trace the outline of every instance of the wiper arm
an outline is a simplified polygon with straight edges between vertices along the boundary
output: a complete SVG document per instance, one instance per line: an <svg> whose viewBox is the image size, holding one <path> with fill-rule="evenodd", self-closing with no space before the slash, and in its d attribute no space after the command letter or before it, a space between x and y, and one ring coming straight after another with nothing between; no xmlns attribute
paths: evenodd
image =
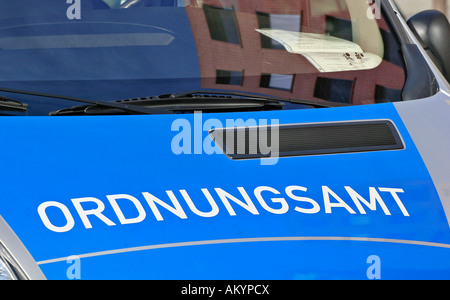
<svg viewBox="0 0 450 300"><path fill-rule="evenodd" d="M284 108L284 103L276 101L256 98L218 98L214 97L192 98L170 98L162 99L157 96L147 98L135 99L119 100L118 103L122 103L126 102L139 107L148 107L154 109L162 109L174 112L193 112L197 111L208 112L245 111L278 110ZM51 115L111 115L120 114L121 110L101 107L94 105L80 106L64 109L51 113Z"/></svg>
<svg viewBox="0 0 450 300"><path fill-rule="evenodd" d="M21 90L9 89L0 87L0 92L4 92L48 98L66 100L89 104L86 106L77 106L55 112L51 112L50 115L101 115L110 114L114 115L131 113L136 114L170 114L174 111L192 111L196 110L209 111L227 111L270 110L283 108L285 102L305 105L309 105L315 107L329 107L348 106L348 104L338 103L326 101L287 99L254 95L249 93L235 92L207 91L209 90L186 92L188 93L175 93L135 99L128 99L111 102L107 101L91 100L59 95ZM16 100L3 97L0 96L0 108L26 111L28 105Z"/></svg>
<svg viewBox="0 0 450 300"><path fill-rule="evenodd" d="M27 110L28 104L23 103L17 100L0 96L0 110L14 110L23 111L25 112Z"/></svg>
<svg viewBox="0 0 450 300"><path fill-rule="evenodd" d="M127 103L136 106L147 107L155 109L163 109L175 112L192 112L196 111L209 112L244 111L278 110L283 108L286 102L303 105L307 105L318 108L348 106L349 104L331 102L320 100L309 100L287 99L269 96L270 97L256 95L248 93L224 91L225 92L203 90L183 93L162 94L158 96L154 96L120 100L115 103ZM101 107L97 105L89 105L87 106L78 106L57 111L49 115L107 115L123 114L122 110L108 107Z"/></svg>
<svg viewBox="0 0 450 300"><path fill-rule="evenodd" d="M15 94L30 95L40 97L56 99L66 100L78 102L85 103L93 105L100 107L105 107L114 109L136 114L168 114L172 112L164 109L152 108L145 107L125 104L116 102L103 101L83 99L80 98L64 96L51 94L34 92L21 90L10 89L4 88L0 88L0 92L14 93ZM17 100L7 100L3 104L12 106L14 108L25 108L28 106L25 104L21 104L21 106ZM8 102L15 102L18 104L13 104ZM0 102L0 109L2 106L2 102Z"/></svg>
<svg viewBox="0 0 450 300"><path fill-rule="evenodd" d="M175 93L162 95L154 97L149 97L146 99L159 99L170 98L174 99L187 98L201 98L214 96L215 97L227 98L229 99L235 97L245 98L250 99L255 99L270 100L282 102L286 102L295 104L308 105L318 108L325 108L338 107L351 106L351 104L341 103L322 100L314 100L298 99L288 98L288 99L270 96L261 96L248 93L240 92L234 92L224 91L226 92L216 91L201 90L199 91L194 91L183 93ZM124 101L136 100L137 99L121 100Z"/></svg>

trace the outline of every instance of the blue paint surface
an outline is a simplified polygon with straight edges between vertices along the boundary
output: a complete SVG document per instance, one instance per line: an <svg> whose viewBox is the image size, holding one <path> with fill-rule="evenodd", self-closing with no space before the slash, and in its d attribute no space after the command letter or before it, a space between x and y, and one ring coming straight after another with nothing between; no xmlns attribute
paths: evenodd
<svg viewBox="0 0 450 300"><path fill-rule="evenodd" d="M2 149L2 156L10 158L2 163L0 213L14 230L38 262L76 255L154 245L227 239L240 239L270 237L350 237L403 240L446 244L450 243L449 226L436 191L420 156L391 103L378 105L330 109L298 110L258 113L212 114L202 115L203 121L213 118L225 124L227 118L262 121L278 120L280 124L309 123L339 121L388 119L394 122L405 144L404 150L283 158L273 165L262 165L260 160L232 161L222 154L173 154L171 147L172 140L179 132L171 130L173 122L181 117L194 124L194 115L89 117L49 117L1 118L0 138L7 146ZM449 266L442 262L448 261L449 249L428 246L354 241L282 241L176 247L81 258L83 278L303 278L362 278L369 266L365 260L371 255L378 255L386 268L386 277L449 277ZM54 232L45 226L38 212L39 205L49 201L61 202L70 212L75 224L66 232ZM106 195L129 195L138 200L146 212L145 218L134 224L121 224ZM116 225L110 226L95 215L87 215L91 228L86 228L71 199L93 197L105 205L102 215ZM346 190L347 185L369 202L369 187L376 189L391 214L387 216L378 203L374 212L363 204L366 214L361 214ZM144 197L145 191L174 208L167 191L171 191L185 214L184 219L156 203L163 220L158 221ZM207 213L212 209L201 189L207 189L218 208L217 215L204 218L191 210L179 190L185 190L198 210ZM64 261L40 264L48 278L65 278L69 264ZM301 186L307 191L295 190L293 195L314 200L321 207L318 212L310 214L298 212L295 208L312 209L312 203L292 199L285 190L290 186ZM50 207L45 211L54 226L61 227L68 222L59 208ZM130 200L118 199L118 203L124 216L129 219L136 218L139 212ZM339 204L335 193L354 213L343 207L332 207L328 214L325 209L324 186L332 191L329 202ZM243 204L228 200L236 215L229 212L215 188L221 189ZM267 191L260 193L271 211L262 206L253 191L262 185L276 190L279 194ZM401 189L397 194L410 216L405 215L390 192L382 192L382 188ZM87 201L81 204L84 211L98 208L98 202ZM246 208L242 189L246 192L255 209ZM281 214L282 205L276 198L283 198L289 208ZM202 131L202 140L209 140L208 132Z"/></svg>

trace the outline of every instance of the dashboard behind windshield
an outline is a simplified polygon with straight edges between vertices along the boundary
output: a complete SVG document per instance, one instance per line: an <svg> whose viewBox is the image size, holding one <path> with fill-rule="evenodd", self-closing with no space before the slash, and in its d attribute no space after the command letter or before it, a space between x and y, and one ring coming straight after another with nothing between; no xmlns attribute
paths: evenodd
<svg viewBox="0 0 450 300"><path fill-rule="evenodd" d="M401 93L405 80L404 64L396 40L378 7L361 0L106 0L80 0L71 2L48 0L24 0L12 1L0 0L0 87L28 90L96 100L110 101L203 89L238 91L285 98L329 101L359 105L401 100ZM68 102L25 97L20 99L30 104L27 114L46 115L51 111L67 107Z"/></svg>

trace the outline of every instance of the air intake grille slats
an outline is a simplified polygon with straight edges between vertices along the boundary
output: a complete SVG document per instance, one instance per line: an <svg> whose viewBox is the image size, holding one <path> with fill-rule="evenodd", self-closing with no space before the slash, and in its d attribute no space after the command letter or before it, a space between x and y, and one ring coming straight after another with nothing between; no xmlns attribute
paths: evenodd
<svg viewBox="0 0 450 300"><path fill-rule="evenodd" d="M227 156L233 159L241 159L260 158L274 156L275 150L279 157L359 152L368 151L403 149L404 147L396 128L390 120L376 121L345 122L314 124L303 124L272 126L215 129L210 131L211 135Z"/></svg>

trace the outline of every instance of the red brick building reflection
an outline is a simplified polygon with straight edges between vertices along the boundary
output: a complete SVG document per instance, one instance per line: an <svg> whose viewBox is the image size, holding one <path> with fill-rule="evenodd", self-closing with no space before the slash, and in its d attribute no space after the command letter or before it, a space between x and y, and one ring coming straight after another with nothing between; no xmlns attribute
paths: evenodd
<svg viewBox="0 0 450 300"><path fill-rule="evenodd" d="M344 0L316 0L312 8L309 0L190 0L190 4L186 9L189 17L197 48L202 79L201 84L203 88L226 89L272 95L281 97L303 99L321 99L360 104L367 104L376 102L384 102L384 98L398 101L405 78L401 60L395 50L386 52L383 63L375 69L349 72L321 73L301 55L289 53L282 46L258 33L255 29L268 27L280 29L298 30L314 33L331 33L336 32L344 36L349 34L350 17ZM382 20L378 20L385 43L395 44L387 26Z"/></svg>

